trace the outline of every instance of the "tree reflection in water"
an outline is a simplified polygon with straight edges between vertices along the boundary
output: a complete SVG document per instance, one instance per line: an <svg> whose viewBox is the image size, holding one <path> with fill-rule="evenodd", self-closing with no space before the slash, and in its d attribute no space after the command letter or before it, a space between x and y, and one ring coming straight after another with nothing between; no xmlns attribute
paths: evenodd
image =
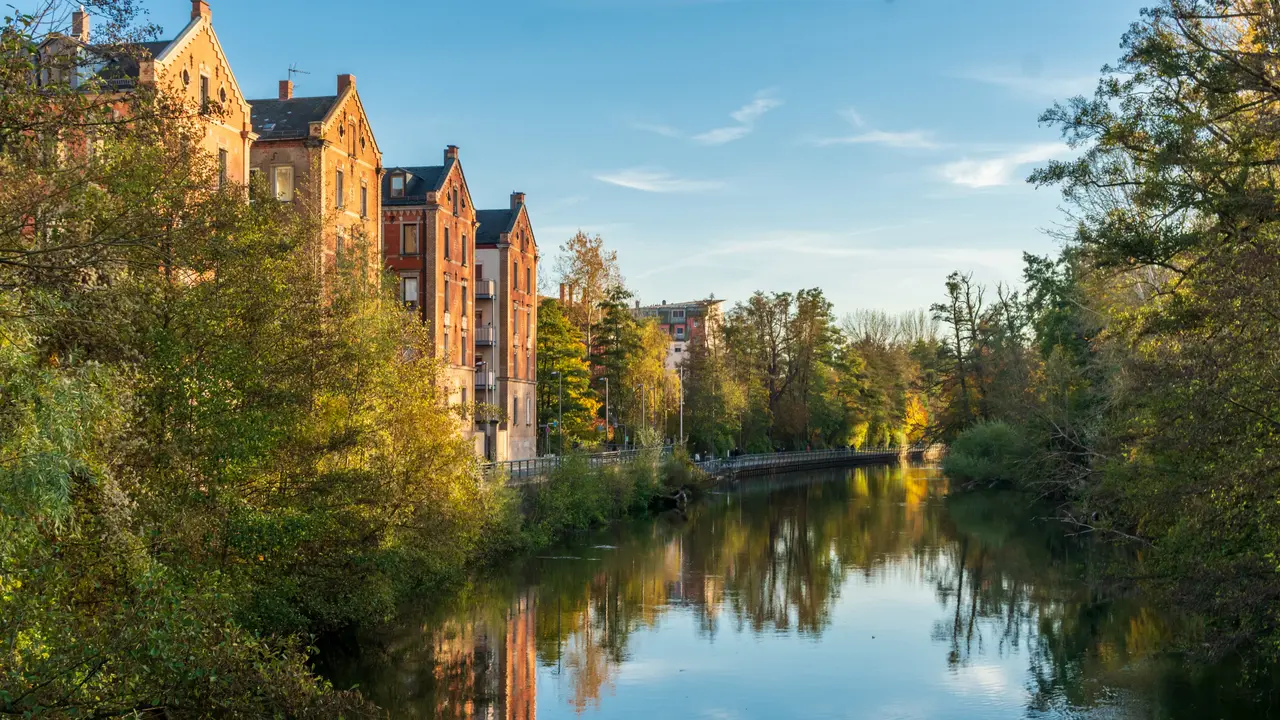
<svg viewBox="0 0 1280 720"><path fill-rule="evenodd" d="M539 671L565 688L564 699L580 713L605 703L630 656L629 643L637 632L658 626L670 612L690 613L700 634L712 641L726 624L736 633L791 633L818 638L830 627L835 603L854 577L873 585L894 577L933 587L942 612L931 633L952 670L1018 654L1028 658L1027 711L1067 715L1117 703L1127 693L1145 700L1153 717L1194 717L1219 678L1207 674L1193 680L1157 657L1172 628L1130 599L1111 600L1088 581L1096 564L1115 562L1071 540L1020 497L1009 495L948 495L947 482L933 470L920 467L876 467L751 482L741 491L715 496L691 510L688 520L659 518L617 528L578 545L545 553L473 587L452 605L409 620L368 644L358 659L329 659L327 670L340 687L356 683L397 717L532 718L536 715Z"/></svg>

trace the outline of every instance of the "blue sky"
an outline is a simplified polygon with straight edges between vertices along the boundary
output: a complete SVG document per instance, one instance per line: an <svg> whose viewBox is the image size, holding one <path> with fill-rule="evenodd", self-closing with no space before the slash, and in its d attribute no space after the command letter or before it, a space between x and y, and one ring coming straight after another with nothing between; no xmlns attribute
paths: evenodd
<svg viewBox="0 0 1280 720"><path fill-rule="evenodd" d="M987 281L1017 281L1021 251L1050 252L1058 244L1044 233L1062 222L1057 190L1034 190L1022 181L1037 163L1065 153L1055 129L1038 127L1037 115L1055 99L1091 89L1101 66L1117 58L1120 35L1137 16L1143 0L473 0L355 3L326 0L211 0L214 22L241 85L249 97L270 97L292 62L312 74L297 77L297 95L332 94L337 73L354 72L387 166L438 163L444 144L456 144L478 206L503 207L513 189L526 192L543 260L542 279L551 280L558 246L578 228L599 233L618 251L626 281L645 303L706 297L742 299L753 291L822 286L841 313L865 306L895 311L926 306L940 297L944 275L959 268ZM183 0L145 0L152 17L171 37L187 20L190 5Z"/></svg>

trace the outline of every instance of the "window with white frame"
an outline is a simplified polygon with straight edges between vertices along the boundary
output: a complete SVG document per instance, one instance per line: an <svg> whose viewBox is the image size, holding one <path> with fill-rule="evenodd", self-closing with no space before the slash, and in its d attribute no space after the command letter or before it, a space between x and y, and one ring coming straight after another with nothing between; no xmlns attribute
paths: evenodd
<svg viewBox="0 0 1280 720"><path fill-rule="evenodd" d="M528 395L526 402L526 415L525 419L526 425L532 425L532 412L533 404L532 395Z"/></svg>
<svg viewBox="0 0 1280 720"><path fill-rule="evenodd" d="M405 176L402 174L395 174L391 176L390 187L390 196L393 198L403 198L405 194Z"/></svg>
<svg viewBox="0 0 1280 720"><path fill-rule="evenodd" d="M273 170L273 179L274 193L277 200L282 201L292 201L294 198L294 168L290 165L277 166Z"/></svg>
<svg viewBox="0 0 1280 720"><path fill-rule="evenodd" d="M418 277L414 275L412 276L405 276L401 278L401 298L403 303L410 308L416 308L418 303Z"/></svg>

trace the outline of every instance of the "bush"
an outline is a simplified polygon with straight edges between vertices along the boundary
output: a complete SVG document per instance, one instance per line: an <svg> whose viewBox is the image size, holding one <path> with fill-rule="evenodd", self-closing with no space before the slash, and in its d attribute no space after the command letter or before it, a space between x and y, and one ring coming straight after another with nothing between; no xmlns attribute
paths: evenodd
<svg viewBox="0 0 1280 720"><path fill-rule="evenodd" d="M1000 486L1008 487L1021 485L1025 481L1032 450L1029 442L1021 430L1002 422L986 422L974 426L961 433L951 444L942 464L943 471L951 478L969 486L995 487Z"/></svg>

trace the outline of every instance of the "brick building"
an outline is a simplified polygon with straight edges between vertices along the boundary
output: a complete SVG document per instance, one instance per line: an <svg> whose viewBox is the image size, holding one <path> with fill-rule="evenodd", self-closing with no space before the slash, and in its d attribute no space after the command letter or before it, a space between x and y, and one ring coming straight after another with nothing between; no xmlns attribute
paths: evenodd
<svg viewBox="0 0 1280 720"><path fill-rule="evenodd" d="M58 77L76 87L92 79L102 90L120 93L123 99L136 88L150 87L184 101L201 121L204 148L217 163L220 182L245 183L249 175L250 148L255 139L250 120L250 107L240 89L213 27L210 7L206 0L192 0L190 21L174 39L140 44L128 47L96 45L91 42L91 17L83 9L73 12L71 34L53 34L42 43L39 51L42 57L81 57L78 67L60 67L58 63L41 63L50 69L43 69L38 82L50 82L49 73L73 73L72 77Z"/></svg>
<svg viewBox="0 0 1280 720"><path fill-rule="evenodd" d="M450 401L465 405L475 400L476 376L471 320L474 306L472 263L475 248L476 214L458 155L456 145L445 148L443 165L388 168L383 177L382 200L383 254L386 267L395 275L400 299L430 327L436 351L446 364L445 381L450 389ZM483 435L474 432L478 452L483 452ZM468 419L468 432L473 432Z"/></svg>
<svg viewBox="0 0 1280 720"><path fill-rule="evenodd" d="M293 97L293 82L280 80L277 98L250 101L253 127L258 136L251 149L251 172L261 174L275 199L294 203L322 223L322 259L331 267L339 257L360 263L372 279L381 273L382 225L380 221L382 157L352 75L337 75L336 95L313 97ZM359 247L361 257L350 255Z"/></svg>
<svg viewBox="0 0 1280 720"><path fill-rule="evenodd" d="M720 305L725 301L712 298L708 299L669 304L665 301L658 305L640 306L638 300L632 313L639 319L656 319L661 327L670 337L666 365L668 369L676 369L689 345L698 342L714 343L718 341L723 319L723 313Z"/></svg>
<svg viewBox="0 0 1280 720"><path fill-rule="evenodd" d="M523 193L511 194L509 208L477 211L479 226L476 235L475 334L477 369L477 399L504 409L505 421L486 431L486 456L497 461L528 459L536 456L537 420L536 397L537 271L538 251Z"/></svg>

